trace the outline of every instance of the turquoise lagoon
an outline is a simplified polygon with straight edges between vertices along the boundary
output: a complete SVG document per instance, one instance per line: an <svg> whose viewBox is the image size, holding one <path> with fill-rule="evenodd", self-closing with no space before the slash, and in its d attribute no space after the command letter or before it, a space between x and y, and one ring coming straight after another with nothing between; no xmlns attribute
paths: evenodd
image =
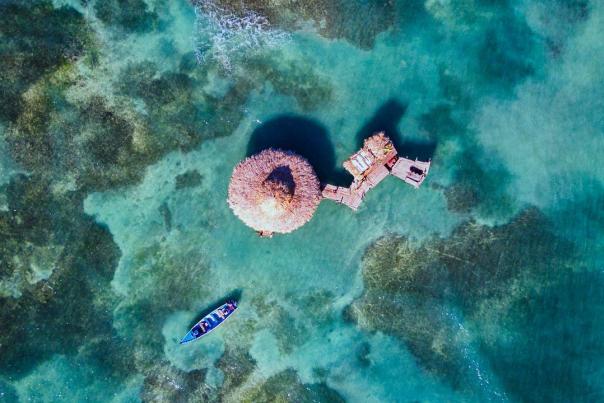
<svg viewBox="0 0 604 403"><path fill-rule="evenodd" d="M604 64L604 5L599 1L577 0L227 1L144 0L7 2L0 1L1 106L0 111L0 358L0 401L193 401L338 401L367 402L452 401L599 401L604 399L604 215ZM427 182L417 191L391 177L370 193L357 213L324 200L310 222L294 233L261 240L231 213L225 201L232 168L247 155L269 145L291 148L309 158L323 182L349 182L340 165L373 131L386 130L403 154L433 160ZM181 346L177 343L200 314L233 293L240 297L240 310L219 329L199 342Z"/></svg>

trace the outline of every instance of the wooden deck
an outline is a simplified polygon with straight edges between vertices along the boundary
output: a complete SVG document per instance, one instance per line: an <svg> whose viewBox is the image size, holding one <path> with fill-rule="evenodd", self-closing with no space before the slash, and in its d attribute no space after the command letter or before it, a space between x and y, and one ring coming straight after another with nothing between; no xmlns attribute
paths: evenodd
<svg viewBox="0 0 604 403"><path fill-rule="evenodd" d="M338 187L333 185L328 184L323 188L322 194L325 199L329 199L348 206L354 210L356 210L360 205L362 201L362 196L356 193L351 191L351 188L342 187Z"/></svg>
<svg viewBox="0 0 604 403"><path fill-rule="evenodd" d="M350 187L340 187L328 184L324 186L322 193L323 197L348 206L354 210L358 209L366 193L376 186L390 174L417 188L422 184L429 170L430 161L426 162L399 157L397 152L389 138L382 133L377 133L365 140L363 148L346 160L343 165L345 169L353 175L354 180Z"/></svg>
<svg viewBox="0 0 604 403"><path fill-rule="evenodd" d="M422 184L430 168L430 162L424 162L416 160L415 161L404 158L399 158L392 168L390 173L409 184L417 188Z"/></svg>

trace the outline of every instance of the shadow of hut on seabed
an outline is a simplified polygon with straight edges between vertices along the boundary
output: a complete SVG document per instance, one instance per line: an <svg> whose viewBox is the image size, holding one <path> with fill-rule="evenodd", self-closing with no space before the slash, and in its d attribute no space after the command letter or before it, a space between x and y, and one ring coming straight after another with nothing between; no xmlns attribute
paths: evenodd
<svg viewBox="0 0 604 403"><path fill-rule="evenodd" d="M399 132L398 127L399 122L406 113L407 105L402 103L395 99L390 99L382 105L361 129L357 134L357 140L358 148L361 148L365 139L377 132L383 131L391 140L401 156L412 159L416 158L423 161L431 159L434 154L437 145L435 141L426 141L404 140L403 135Z"/></svg>
<svg viewBox="0 0 604 403"><path fill-rule="evenodd" d="M277 148L288 151L292 151L307 159L314 169L321 183L329 183L344 186L349 186L353 179L342 169L338 169L336 164L334 147L328 136L326 128L315 120L295 115L282 115L266 122L256 128L252 134L247 146L247 157L269 148Z"/></svg>

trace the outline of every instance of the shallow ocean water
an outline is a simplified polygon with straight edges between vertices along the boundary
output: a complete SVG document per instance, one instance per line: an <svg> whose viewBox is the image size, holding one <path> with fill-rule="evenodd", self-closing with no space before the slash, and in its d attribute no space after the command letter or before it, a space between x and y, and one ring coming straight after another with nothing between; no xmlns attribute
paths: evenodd
<svg viewBox="0 0 604 403"><path fill-rule="evenodd" d="M311 1L307 2L187 0L35 1L30 4L0 0L0 44L3 103L0 113L0 329L0 401L315 401L388 402L423 401L598 401L604 399L604 274L603 157L604 127L604 5L589 0L481 0ZM323 200L311 222L290 234L262 240L231 213L225 200L232 168L247 155L270 145L293 149L309 159L323 182L344 183L349 180L340 164L376 130L385 130L403 154L433 161L426 183L418 191L391 177L369 193L358 212ZM177 343L200 315L229 295L239 296L240 308L231 320L200 341L182 346Z"/></svg>

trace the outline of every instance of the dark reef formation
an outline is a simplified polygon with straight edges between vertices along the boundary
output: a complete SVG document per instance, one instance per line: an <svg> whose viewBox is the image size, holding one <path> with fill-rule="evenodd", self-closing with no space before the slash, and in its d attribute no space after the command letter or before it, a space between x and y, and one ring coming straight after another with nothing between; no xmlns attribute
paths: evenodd
<svg viewBox="0 0 604 403"><path fill-rule="evenodd" d="M248 351L240 346L235 347L227 344L225 351L215 366L221 370L225 377L221 394L241 386L247 380L256 367L256 362L251 356Z"/></svg>
<svg viewBox="0 0 604 403"><path fill-rule="evenodd" d="M210 402L217 401L212 390L205 385L206 370L195 370L188 372L182 371L175 368L167 363L150 368L146 375L140 397L143 402Z"/></svg>
<svg viewBox="0 0 604 403"><path fill-rule="evenodd" d="M158 21L158 15L154 12L150 11L147 3L143 0L108 0L104 1L98 1L94 2L94 10L97 18L106 24L116 26L126 31L145 32L156 28Z"/></svg>
<svg viewBox="0 0 604 403"><path fill-rule="evenodd" d="M241 401L246 403L261 402L328 402L341 403L345 402L344 398L335 391L324 384L303 384L295 371L291 369L287 369L272 376L262 383L247 390L243 393Z"/></svg>
<svg viewBox="0 0 604 403"><path fill-rule="evenodd" d="M200 185L202 181L202 175L196 170L190 170L186 172L175 177L175 190L179 190L189 188L196 187Z"/></svg>
<svg viewBox="0 0 604 403"><path fill-rule="evenodd" d="M263 297L254 298L251 302L256 310L261 320L256 325L257 330L264 328L269 329L274 335L277 341L277 346L282 354L289 354L296 348L304 344L315 326L324 326L330 321L335 320L335 312L331 309L334 297L331 293L323 290L317 290L302 297L298 296L289 296L293 305L287 308L276 301L270 301ZM313 318L313 325L302 319L310 314Z"/></svg>
<svg viewBox="0 0 604 403"><path fill-rule="evenodd" d="M73 181L76 188L85 191L100 190L137 182L141 178L144 168L157 160L168 152L177 149L190 150L205 139L227 134L229 125L221 125L225 131L209 130L210 114L221 117L213 119L229 119L229 108L233 106L226 95L222 103L215 99L208 101L194 99L193 92L202 83L182 73L166 73L155 78L156 68L151 63L127 67L118 84L118 91L110 98L97 94L87 95L75 102L68 99L65 93L79 79L74 73L59 71L54 78L30 88L24 99L23 111L9 129L7 139L15 160L30 171L51 175L53 181L68 180ZM132 100L141 99L145 104L148 112L145 116L134 109ZM225 113L216 113L215 108L225 108ZM205 104L212 110L204 111ZM243 101L239 97L237 104ZM233 122L239 121L233 117Z"/></svg>
<svg viewBox="0 0 604 403"><path fill-rule="evenodd" d="M3 290L0 296L0 326L3 330L0 336L0 352L3 362L0 372L6 374L22 373L55 353L75 353L84 340L104 342L116 339L111 324L112 297L109 285L120 254L108 230L96 223L83 213L80 200L73 194L57 196L52 193L47 183L38 177L19 175L13 177L6 190L8 195L8 211L0 213L0 280ZM119 343L115 343L107 348L119 348ZM95 354L102 355L100 348Z"/></svg>
<svg viewBox="0 0 604 403"><path fill-rule="evenodd" d="M553 233L549 222L537 209L528 209L514 218L510 223L492 228L471 222L461 225L446 239L434 239L418 245L403 237L389 236L380 239L368 248L363 259L363 277L366 291L345 313L364 329L381 331L399 338L417 358L422 366L459 389L471 389L474 383L466 354L459 341L474 344L489 359L489 363L508 391L517 398L531 400L572 399L579 390L584 397L595 391L584 381L590 356L604 357L604 342L596 335L604 329L590 326L602 312L604 297L601 286L590 288L590 295L581 295L589 281L604 285L604 277L579 266L573 246ZM577 359L571 366L560 363L556 357L563 350ZM576 310L581 310L582 334L568 331L577 325ZM525 380L529 378L547 388L537 390ZM472 330L471 335L460 330L460 323ZM566 385L555 384L558 379L567 379ZM544 389L552 393L549 398L543 397ZM555 301L563 296L569 301ZM513 349L516 354L506 354Z"/></svg>
<svg viewBox="0 0 604 403"><path fill-rule="evenodd" d="M0 4L0 34L3 38L0 42L0 92L3 97L0 107L0 120L15 120L21 111L21 94L33 83L49 72L80 57L91 44L93 40L92 32L81 14L69 7L55 9L50 1L33 1L21 4L14 2L4 2Z"/></svg>
<svg viewBox="0 0 604 403"><path fill-rule="evenodd" d="M303 111L310 111L331 100L333 92L329 79L324 75L317 73L311 64L292 60L276 50L263 55L247 58L243 63L243 70L238 79L248 81L250 86L266 82L270 83L278 93L294 97Z"/></svg>

